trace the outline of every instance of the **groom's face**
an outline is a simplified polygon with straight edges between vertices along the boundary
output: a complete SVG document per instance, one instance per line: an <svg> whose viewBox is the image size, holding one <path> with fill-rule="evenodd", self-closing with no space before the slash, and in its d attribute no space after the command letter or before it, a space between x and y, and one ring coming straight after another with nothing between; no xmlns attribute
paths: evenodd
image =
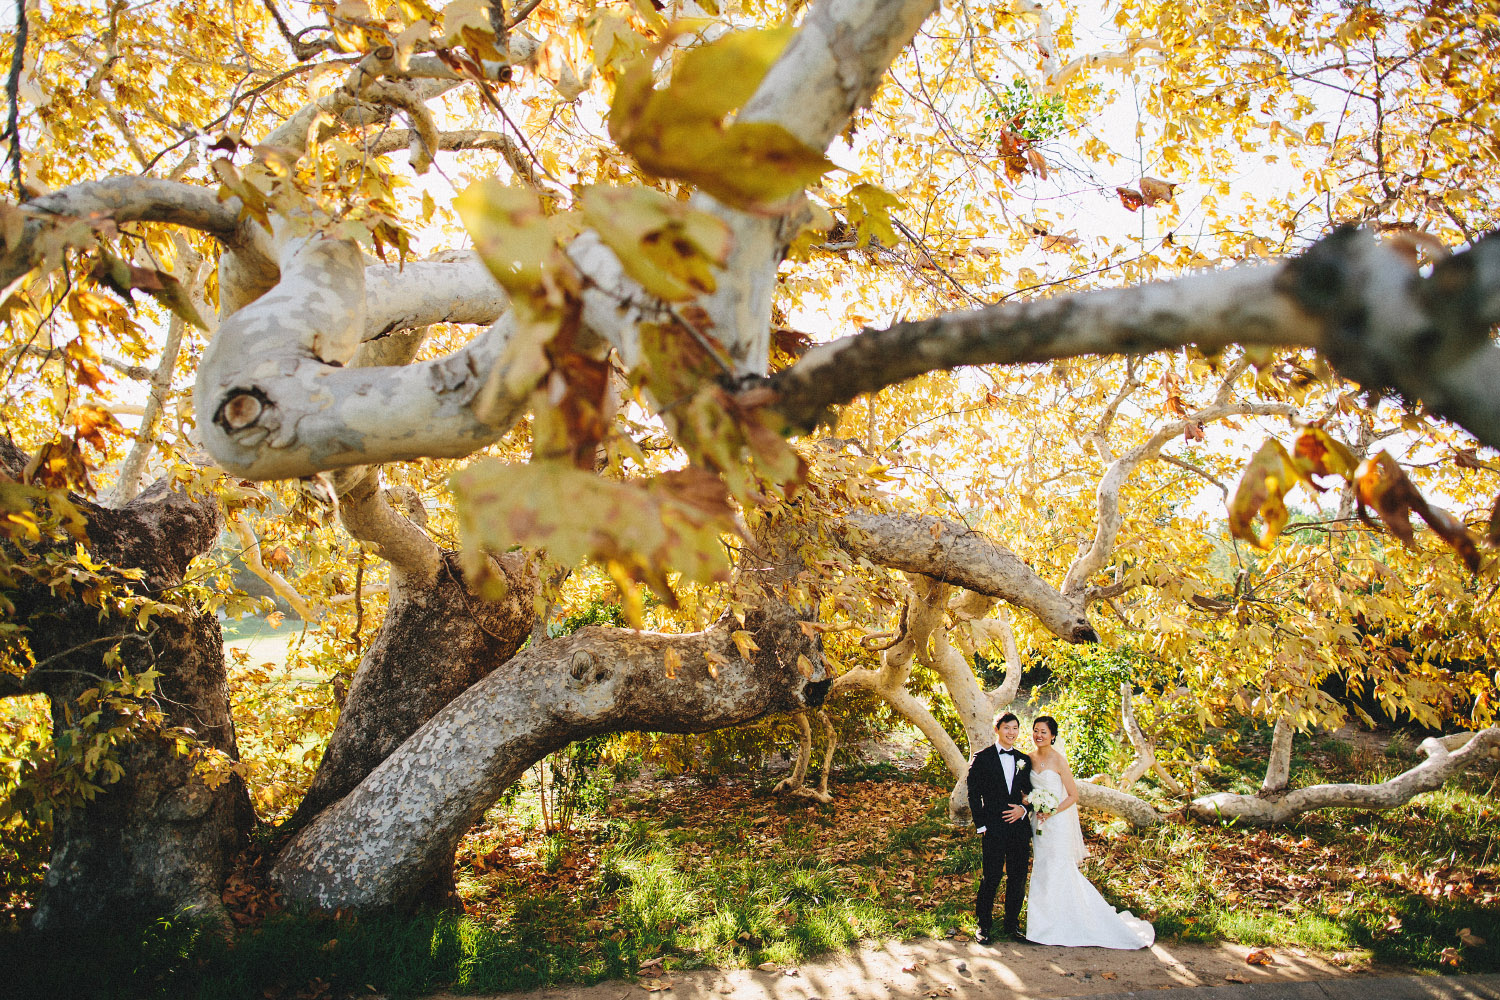
<svg viewBox="0 0 1500 1000"><path fill-rule="evenodd" d="M1020 728L1019 722L1015 720L1007 720L995 728L1001 744L1007 748L1013 745L1019 734Z"/></svg>

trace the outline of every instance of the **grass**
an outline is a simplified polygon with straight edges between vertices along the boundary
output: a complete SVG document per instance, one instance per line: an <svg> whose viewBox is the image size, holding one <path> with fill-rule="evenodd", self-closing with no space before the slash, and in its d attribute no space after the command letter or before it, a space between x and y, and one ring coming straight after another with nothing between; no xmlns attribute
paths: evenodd
<svg viewBox="0 0 1500 1000"><path fill-rule="evenodd" d="M972 904L980 861L976 838L945 823L946 788L908 780L844 780L829 806L778 797L748 782L723 781L713 789L685 780L612 796L612 811L574 834L542 836L524 799L493 813L460 844L456 877L466 912L339 920L276 914L241 936L233 947L189 924L160 922L99 942L50 942L17 932L0 935L0 963L22 995L303 998L507 991L700 967L795 963L866 940L972 932ZM1103 817L1086 818L1092 856L1085 871L1114 904L1150 918L1163 942L1228 941L1320 952L1354 968L1371 962L1437 971L1500 972L1500 858L1491 763L1391 813L1324 813L1279 830L1247 831L1212 825L1165 825L1138 835ZM1391 752L1298 739L1297 781L1380 779L1410 766L1412 750L1400 744ZM1217 788L1259 781L1252 752L1214 777ZM1463 945L1460 930L1490 943Z"/></svg>

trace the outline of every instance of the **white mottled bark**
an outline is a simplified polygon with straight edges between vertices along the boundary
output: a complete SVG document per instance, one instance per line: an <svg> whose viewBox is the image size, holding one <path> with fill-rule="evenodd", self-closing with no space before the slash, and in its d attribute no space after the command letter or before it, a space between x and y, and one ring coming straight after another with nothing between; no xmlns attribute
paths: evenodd
<svg viewBox="0 0 1500 1000"><path fill-rule="evenodd" d="M1262 794L1276 793L1285 789L1288 784L1295 728L1288 716L1282 714L1275 722L1266 773L1260 790Z"/></svg>
<svg viewBox="0 0 1500 1000"><path fill-rule="evenodd" d="M899 52L909 43L924 20L938 8L937 0L829 0L812 5L796 35L736 118L743 122L776 122L812 149L823 150L844 130L854 110L868 103ZM769 361L771 303L776 271L801 215L788 218L739 212L700 195L695 201L729 223L734 242L727 270L731 278L699 302L713 322L713 333L727 347L737 374L764 374Z"/></svg>
<svg viewBox="0 0 1500 1000"><path fill-rule="evenodd" d="M1078 781L1079 805L1122 818L1137 828L1147 828L1163 820L1163 816L1145 801L1127 792L1090 781Z"/></svg>
<svg viewBox="0 0 1500 1000"><path fill-rule="evenodd" d="M1475 734L1467 732L1424 740L1420 747L1427 755L1427 759L1392 779L1376 784L1320 784L1294 790L1274 799L1224 792L1200 797L1191 802L1190 811L1195 818L1207 821L1233 820L1248 825L1269 825L1285 823L1306 812L1331 808L1388 809L1403 805L1419 794L1437 789L1458 770L1500 745L1500 727L1492 726Z"/></svg>
<svg viewBox="0 0 1500 1000"><path fill-rule="evenodd" d="M445 260L413 261L400 265L375 265L365 270L365 340L373 340L403 331L439 323L468 324L488 326L499 320L508 307L508 298L479 259L471 254L461 254Z"/></svg>
<svg viewBox="0 0 1500 1000"><path fill-rule="evenodd" d="M1001 599L1032 612L1051 632L1070 642L1092 642L1098 639L1087 619L1082 598L1061 595L1010 551L979 532L936 517L921 515L857 513L845 518L844 546L873 562L961 586L972 591Z"/></svg>
<svg viewBox="0 0 1500 1000"><path fill-rule="evenodd" d="M1500 383L1500 348L1489 339L1489 328L1500 321L1500 237L1489 237L1435 265L1430 278L1416 273L1403 253L1355 230L1341 230L1286 264L1237 268L1122 289L1096 291L945 315L858 334L816 348L767 382L781 394L780 410L795 427L815 426L827 408L925 372L968 365L1038 362L1086 354L1139 353L1193 344L1212 352L1235 343L1323 349L1341 375L1374 389L1394 388L1464 426L1484 443L1500 447L1500 400L1487 388Z"/></svg>
<svg viewBox="0 0 1500 1000"><path fill-rule="evenodd" d="M220 464L236 474L255 479L293 478L339 468L424 457L462 457L499 438L521 412L523 399L503 400L486 423L475 415L473 403L487 380L508 367L509 324L504 318L464 348L440 359L401 367L347 367L366 333L363 263L354 244L314 239L288 242L282 251L280 283L224 321L200 364L194 399L204 445Z"/></svg>
<svg viewBox="0 0 1500 1000"><path fill-rule="evenodd" d="M44 230L72 219L106 218L118 223L155 222L177 225L209 233L228 246L251 250L255 247L254 224L243 223L239 217L240 205L237 198L220 202L212 189L174 181L128 176L78 184L29 201L19 207L26 217L20 238L0 252L0 290L24 276L40 259L41 249L37 240ZM82 240L93 239L86 228L77 233Z"/></svg>
<svg viewBox="0 0 1500 1000"><path fill-rule="evenodd" d="M347 795L324 810L284 848L271 877L289 900L326 909L345 907L372 909L405 905L449 864L459 838L512 781L548 752L593 733L636 729L667 732L707 731L745 722L773 711L802 710L820 703L823 686L802 676L794 663L799 648L816 652L793 623L758 625L748 617L746 625L761 648L750 661L740 657L726 624L689 635L663 635L594 627L525 649L438 712ZM670 677L663 664L668 648L681 663ZM706 653L718 658L717 678L710 675Z"/></svg>

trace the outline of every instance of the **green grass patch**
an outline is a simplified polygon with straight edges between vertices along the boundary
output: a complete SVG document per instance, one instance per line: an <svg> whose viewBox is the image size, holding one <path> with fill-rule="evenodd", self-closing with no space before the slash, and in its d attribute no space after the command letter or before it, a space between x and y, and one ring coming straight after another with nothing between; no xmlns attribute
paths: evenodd
<svg viewBox="0 0 1500 1000"><path fill-rule="evenodd" d="M52 941L22 932L0 933L0 962L21 996L275 998L501 992L695 968L798 963L861 941L973 932L972 905L981 863L978 837L946 824L947 787L903 780L842 782L831 805L778 797L748 782L677 782L633 798L616 794L610 814L571 834L542 835L523 800L493 812L460 844L456 878L467 912L335 921L280 914L240 937L233 947L189 923L155 922L97 941ZM1113 904L1152 919L1163 942L1231 942L1308 950L1354 965L1371 962L1444 972L1500 972L1500 852L1493 794L1497 768L1487 764L1396 811L1315 814L1281 830L1244 830L1209 824L1166 824L1139 835L1104 817L1085 817L1091 851L1085 872ZM1380 779L1410 766L1411 746L1330 751L1321 741L1298 741L1299 781ZM1258 783L1257 761L1228 759L1214 787ZM1460 930L1490 943L1463 945Z"/></svg>

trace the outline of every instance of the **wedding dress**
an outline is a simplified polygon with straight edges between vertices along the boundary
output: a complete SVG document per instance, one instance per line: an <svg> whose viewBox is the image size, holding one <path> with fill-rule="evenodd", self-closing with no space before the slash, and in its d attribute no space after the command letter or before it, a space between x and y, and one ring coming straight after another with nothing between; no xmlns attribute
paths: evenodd
<svg viewBox="0 0 1500 1000"><path fill-rule="evenodd" d="M1026 938L1038 944L1136 949L1154 944L1154 926L1126 911L1116 911L1078 870L1078 864L1086 855L1076 806L1071 806L1038 826L1033 841L1034 858L1027 899ZM1061 775L1052 770L1033 772L1033 788L1049 788L1061 800L1065 795Z"/></svg>

